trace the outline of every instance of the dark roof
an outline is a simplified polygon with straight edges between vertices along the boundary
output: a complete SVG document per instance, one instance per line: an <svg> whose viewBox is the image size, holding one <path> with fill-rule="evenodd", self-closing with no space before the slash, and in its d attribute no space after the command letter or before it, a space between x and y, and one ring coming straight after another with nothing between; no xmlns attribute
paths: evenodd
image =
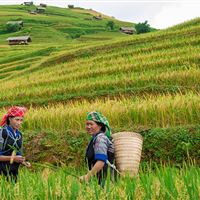
<svg viewBox="0 0 200 200"><path fill-rule="evenodd" d="M131 27L120 27L120 30L129 31L135 31L135 28Z"/></svg>
<svg viewBox="0 0 200 200"><path fill-rule="evenodd" d="M15 40L16 41L17 40L22 41L20 40L25 40L29 41L27 40L31 41L31 40L30 36L19 36L15 37L10 37L5 40L10 41Z"/></svg>
<svg viewBox="0 0 200 200"><path fill-rule="evenodd" d="M37 11L31 11L28 13L33 14L37 14Z"/></svg>
<svg viewBox="0 0 200 200"><path fill-rule="evenodd" d="M33 1L28 1L30 2L24 2L24 4L33 4Z"/></svg>
<svg viewBox="0 0 200 200"><path fill-rule="evenodd" d="M102 19L102 17L100 16L93 16L93 18L98 19Z"/></svg>
<svg viewBox="0 0 200 200"><path fill-rule="evenodd" d="M42 7L38 7L35 9L40 10L46 10L46 8Z"/></svg>
<svg viewBox="0 0 200 200"><path fill-rule="evenodd" d="M15 23L19 24L23 24L23 21L8 21L7 24L17 24Z"/></svg>

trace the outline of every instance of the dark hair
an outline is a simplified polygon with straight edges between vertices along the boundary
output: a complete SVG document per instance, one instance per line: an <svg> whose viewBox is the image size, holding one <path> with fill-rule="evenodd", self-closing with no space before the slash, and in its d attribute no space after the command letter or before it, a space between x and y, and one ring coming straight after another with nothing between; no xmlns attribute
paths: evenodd
<svg viewBox="0 0 200 200"><path fill-rule="evenodd" d="M99 122L95 122L100 126L101 126L101 131L104 132L106 131L106 126L103 124Z"/></svg>
<svg viewBox="0 0 200 200"><path fill-rule="evenodd" d="M10 121L9 118L13 118L13 116L8 116L6 120L6 124L9 125L10 125Z"/></svg>

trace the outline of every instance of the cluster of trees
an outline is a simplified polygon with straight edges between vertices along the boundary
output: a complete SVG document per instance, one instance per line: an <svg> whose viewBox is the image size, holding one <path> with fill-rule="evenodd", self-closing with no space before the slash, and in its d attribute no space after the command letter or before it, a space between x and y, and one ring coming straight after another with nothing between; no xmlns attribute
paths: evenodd
<svg viewBox="0 0 200 200"><path fill-rule="evenodd" d="M21 29L21 25L17 23L8 23L7 25L6 23L6 28L7 32L16 32L20 30Z"/></svg>
<svg viewBox="0 0 200 200"><path fill-rule="evenodd" d="M135 27L137 34L150 32L151 30L150 24L149 26L147 19L145 22L136 24Z"/></svg>
<svg viewBox="0 0 200 200"><path fill-rule="evenodd" d="M136 24L135 27L137 34L146 33L151 31L151 29L150 24L149 26L147 19L145 22ZM108 29L113 30L114 30L115 26L115 23L112 21L108 21L106 26L107 26Z"/></svg>
<svg viewBox="0 0 200 200"><path fill-rule="evenodd" d="M113 30L114 30L115 24L113 21L108 21L106 26L107 26L108 29Z"/></svg>

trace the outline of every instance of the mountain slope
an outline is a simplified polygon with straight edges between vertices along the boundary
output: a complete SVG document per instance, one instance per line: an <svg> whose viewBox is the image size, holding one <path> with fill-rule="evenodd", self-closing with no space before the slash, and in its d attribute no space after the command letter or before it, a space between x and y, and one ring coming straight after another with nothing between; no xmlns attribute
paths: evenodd
<svg viewBox="0 0 200 200"><path fill-rule="evenodd" d="M191 90L195 91L199 91L199 81L198 76L199 54L199 43L200 39L199 30L200 28L198 24L194 26L192 25L181 29L161 31L154 33L145 34L140 36L133 36L126 38L119 38L115 41L106 41L99 43L98 42L74 46L72 44L67 47L61 45L57 47L53 46L40 49L31 49L23 54L20 53L14 56L12 51L8 51L12 57L4 57L0 59L2 83L0 87L2 91L10 90L6 94L2 93L0 96L1 101L0 105L9 105L13 103L33 104L38 105L49 101L53 102L69 100L75 98L98 98L101 96L127 94L140 96L144 94L160 94L186 92ZM17 59L18 62L22 59L32 58L39 57L39 61L28 60L25 64L19 62L16 67L16 60L13 67L13 61ZM21 49L25 47L13 47ZM40 57L44 56L44 60ZM5 80L7 80L5 88ZM23 96L19 95L23 92Z"/></svg>
<svg viewBox="0 0 200 200"><path fill-rule="evenodd" d="M35 42L27 46L15 46L1 45L0 60L0 88L1 92L0 97L0 107L8 106L17 104L38 107L31 111L29 121L34 122L34 112L47 113L47 121L50 122L51 112L56 113L62 109L73 108L69 112L78 118L82 117L87 110L98 108L108 115L114 122L119 123L121 110L125 113L125 118L130 121L130 124L134 123L136 127L142 125L149 126L162 126L182 124L189 124L198 107L198 101L200 77L199 67L200 33L199 18L187 22L168 29L141 35L133 35L131 36L118 33L105 32L92 35L95 39L87 41L87 36L64 43L60 40L53 40L49 43ZM45 17L48 23L54 23L52 18L47 20L48 16L62 16L66 9L58 9L49 7L49 14L40 19L41 22ZM173 114L178 108L180 111L180 121L175 116L173 121L169 121L171 115L163 110L170 110ZM46 27L40 31L41 38L48 32L50 27ZM51 124L44 122L48 126L56 129L62 125L60 123L51 125ZM153 122L151 120L151 114L159 116L164 115ZM114 117L107 109L111 107L116 112ZM41 124L36 124L35 127L32 125L26 125L30 128L41 128ZM140 102L149 113L144 110L137 114L137 110L141 110ZM67 129L74 125L75 121L68 121ZM58 118L62 117L67 120L72 118L64 116L58 114ZM11 6L10 10L15 9L17 14L22 12ZM191 99L192 104L187 104L187 99ZM120 109L123 104L128 110ZM166 99L169 104L162 104ZM47 110L41 106L49 106ZM114 100L114 104L110 105L112 100ZM151 107L155 105L155 110Z"/></svg>
<svg viewBox="0 0 200 200"><path fill-rule="evenodd" d="M60 8L56 7L48 6L44 14L31 15L28 11L35 10L37 6L31 6L18 5L14 6L0 6L0 31L1 35L0 40L1 43L6 44L5 40L7 37L20 35L25 34L29 34L33 38L34 44L37 43L53 43L57 40L57 43L65 43L69 42L73 38L79 37L81 35L102 32L109 32L106 26L107 22L111 20L115 22L116 27L115 31L118 32L118 28L121 26L132 26L132 23L122 22L114 19L110 17L105 17L101 20L97 20L93 19L94 11L87 10L83 9L76 9ZM15 33L7 33L5 30L5 24L9 21L14 21L17 20L23 20L24 24L24 28L20 31Z"/></svg>
<svg viewBox="0 0 200 200"><path fill-rule="evenodd" d="M105 24L107 19L101 22L92 21L90 25L85 22L82 14L78 19L76 12L66 9L48 8L48 15L30 16L23 6L7 6L2 9L0 20L1 20L0 50L0 114L3 115L7 106L16 105L24 105L29 108L23 126L26 144L25 143L26 155L30 160L57 163L68 162L73 165L80 163L86 143L86 137L84 128L85 124L86 113L93 110L101 111L107 117L114 132L123 131L143 131L144 137L149 135L150 141L144 144L145 151L143 158L151 159L154 153L154 160L164 158L169 159L169 152L173 161L174 157L183 159L190 155L192 159L197 157L199 146L198 142L200 114L200 69L200 18L163 30L141 35L123 35L116 30L112 32L105 30L103 32L99 31ZM20 34L29 30L34 41L28 46L8 46L4 40L8 36ZM25 22L25 27L21 32L10 34L3 32L2 26L9 19L21 19L22 15ZM83 30L81 29L93 31L98 29L98 33L86 34L76 39L69 38L69 34L75 30ZM183 144L194 146L186 152ZM52 150L52 146L56 146L56 150ZM65 28L67 23L69 27Z"/></svg>

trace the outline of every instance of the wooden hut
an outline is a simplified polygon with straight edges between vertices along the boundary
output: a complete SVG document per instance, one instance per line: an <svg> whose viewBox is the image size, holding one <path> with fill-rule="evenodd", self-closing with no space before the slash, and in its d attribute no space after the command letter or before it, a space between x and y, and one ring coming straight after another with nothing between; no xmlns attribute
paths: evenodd
<svg viewBox="0 0 200 200"><path fill-rule="evenodd" d="M47 8L41 7L37 7L36 10L37 13L44 13L46 9Z"/></svg>
<svg viewBox="0 0 200 200"><path fill-rule="evenodd" d="M24 5L29 6L33 5L33 2L31 1L29 2L24 2Z"/></svg>
<svg viewBox="0 0 200 200"><path fill-rule="evenodd" d="M34 10L29 12L29 13L33 15L36 15L37 13L38 12Z"/></svg>
<svg viewBox="0 0 200 200"><path fill-rule="evenodd" d="M136 32L136 30L132 27L120 27L120 29L119 30L124 33L129 34L135 34Z"/></svg>
<svg viewBox="0 0 200 200"><path fill-rule="evenodd" d="M47 4L41 3L40 2L40 7L42 7L46 8L47 6Z"/></svg>
<svg viewBox="0 0 200 200"><path fill-rule="evenodd" d="M68 8L73 9L74 7L74 5L68 5Z"/></svg>
<svg viewBox="0 0 200 200"><path fill-rule="evenodd" d="M102 20L102 16L100 15L98 16L93 16L93 19L98 20Z"/></svg>
<svg viewBox="0 0 200 200"><path fill-rule="evenodd" d="M19 36L17 37L11 37L7 38L7 40L10 46L11 45L22 45L22 44L26 45L30 42L32 41L30 37L31 36Z"/></svg>

